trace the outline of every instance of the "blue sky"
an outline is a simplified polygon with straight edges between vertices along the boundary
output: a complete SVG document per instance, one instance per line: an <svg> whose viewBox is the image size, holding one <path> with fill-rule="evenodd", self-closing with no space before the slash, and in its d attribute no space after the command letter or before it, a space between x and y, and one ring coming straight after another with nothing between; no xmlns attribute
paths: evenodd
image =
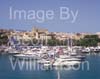
<svg viewBox="0 0 100 79"><path fill-rule="evenodd" d="M0 0L0 28L13 29L30 30L31 30L33 26L37 26L42 28L46 28L50 31L63 32L99 32L100 30L100 0ZM21 19L23 20L10 20L9 17L9 8L10 6L14 8L15 9L33 10L53 10L57 13L54 14L58 15L59 13L59 7L67 7L71 10L76 11L74 10L78 10L78 12L79 12L76 20L75 23L72 23L64 21L59 20L57 16L55 16L55 19L51 21L48 20L42 23L39 23L34 20L30 20L28 21Z"/></svg>

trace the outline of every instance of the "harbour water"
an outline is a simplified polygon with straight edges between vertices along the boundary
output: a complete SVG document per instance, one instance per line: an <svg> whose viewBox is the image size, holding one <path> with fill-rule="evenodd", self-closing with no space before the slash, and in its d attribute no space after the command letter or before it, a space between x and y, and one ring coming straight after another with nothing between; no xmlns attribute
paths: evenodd
<svg viewBox="0 0 100 79"><path fill-rule="evenodd" d="M90 62L89 63L89 68L88 70L85 66L83 71L81 67L79 69L75 70L71 69L70 70L62 69L58 69L60 68L56 69L55 68L53 69L49 69L39 70L35 69L31 70L27 70L25 66L21 71L18 66L19 65L16 65L16 69L14 70L12 69L11 62L9 58L9 55L1 55L0 58L0 79L100 79L100 55L87 55L86 57L86 61ZM33 62L35 61L30 61ZM28 62L27 60L26 62Z"/></svg>

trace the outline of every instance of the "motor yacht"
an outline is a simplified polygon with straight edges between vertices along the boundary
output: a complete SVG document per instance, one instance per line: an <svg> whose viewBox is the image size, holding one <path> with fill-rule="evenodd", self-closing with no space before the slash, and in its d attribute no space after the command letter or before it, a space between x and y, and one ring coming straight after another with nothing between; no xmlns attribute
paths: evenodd
<svg viewBox="0 0 100 79"><path fill-rule="evenodd" d="M66 66L64 65L68 66L66 65L72 65L79 64L80 63L80 59L73 57L64 55L60 55L62 56L59 56L59 58L56 58L54 63L53 66Z"/></svg>
<svg viewBox="0 0 100 79"><path fill-rule="evenodd" d="M21 53L13 56L20 58L24 58L22 59L26 58L25 59L29 58L36 59L40 59L39 55L37 53L30 51L32 50L26 50L28 51L24 51Z"/></svg>

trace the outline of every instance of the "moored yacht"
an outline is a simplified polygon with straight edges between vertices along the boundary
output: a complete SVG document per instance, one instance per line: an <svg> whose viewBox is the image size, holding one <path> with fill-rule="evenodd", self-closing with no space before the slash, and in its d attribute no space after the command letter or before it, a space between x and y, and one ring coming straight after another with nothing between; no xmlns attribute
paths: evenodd
<svg viewBox="0 0 100 79"><path fill-rule="evenodd" d="M79 64L80 63L80 59L74 57L63 55L61 55L58 59L57 57L53 65L54 66L63 66L72 65Z"/></svg>
<svg viewBox="0 0 100 79"><path fill-rule="evenodd" d="M39 55L35 53L30 50L26 50L28 51L24 51L21 53L13 56L24 59L25 57L25 59L29 58L34 59L40 59Z"/></svg>

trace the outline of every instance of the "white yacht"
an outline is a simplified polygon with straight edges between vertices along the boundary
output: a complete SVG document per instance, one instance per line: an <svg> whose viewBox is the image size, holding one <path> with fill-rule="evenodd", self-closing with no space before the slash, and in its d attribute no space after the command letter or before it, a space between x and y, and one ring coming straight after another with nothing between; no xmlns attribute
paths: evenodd
<svg viewBox="0 0 100 79"><path fill-rule="evenodd" d="M91 51L89 47L82 49L82 53L90 53L90 51Z"/></svg>
<svg viewBox="0 0 100 79"><path fill-rule="evenodd" d="M54 66L61 66L74 65L81 63L80 62L78 58L76 58L69 56L64 55L60 56L58 59L57 57L53 65Z"/></svg>
<svg viewBox="0 0 100 79"><path fill-rule="evenodd" d="M25 59L29 58L36 59L40 59L39 55L37 53L30 51L32 50L26 50L28 51L23 51L23 53L15 55L13 56L20 58L24 58L22 59L26 58Z"/></svg>
<svg viewBox="0 0 100 79"><path fill-rule="evenodd" d="M12 48L11 46L6 49L5 50L6 53L11 54L19 54L20 52L21 51L14 49L16 48Z"/></svg>
<svg viewBox="0 0 100 79"><path fill-rule="evenodd" d="M46 60L43 65L44 67L48 67L52 66L51 62L48 60Z"/></svg>

